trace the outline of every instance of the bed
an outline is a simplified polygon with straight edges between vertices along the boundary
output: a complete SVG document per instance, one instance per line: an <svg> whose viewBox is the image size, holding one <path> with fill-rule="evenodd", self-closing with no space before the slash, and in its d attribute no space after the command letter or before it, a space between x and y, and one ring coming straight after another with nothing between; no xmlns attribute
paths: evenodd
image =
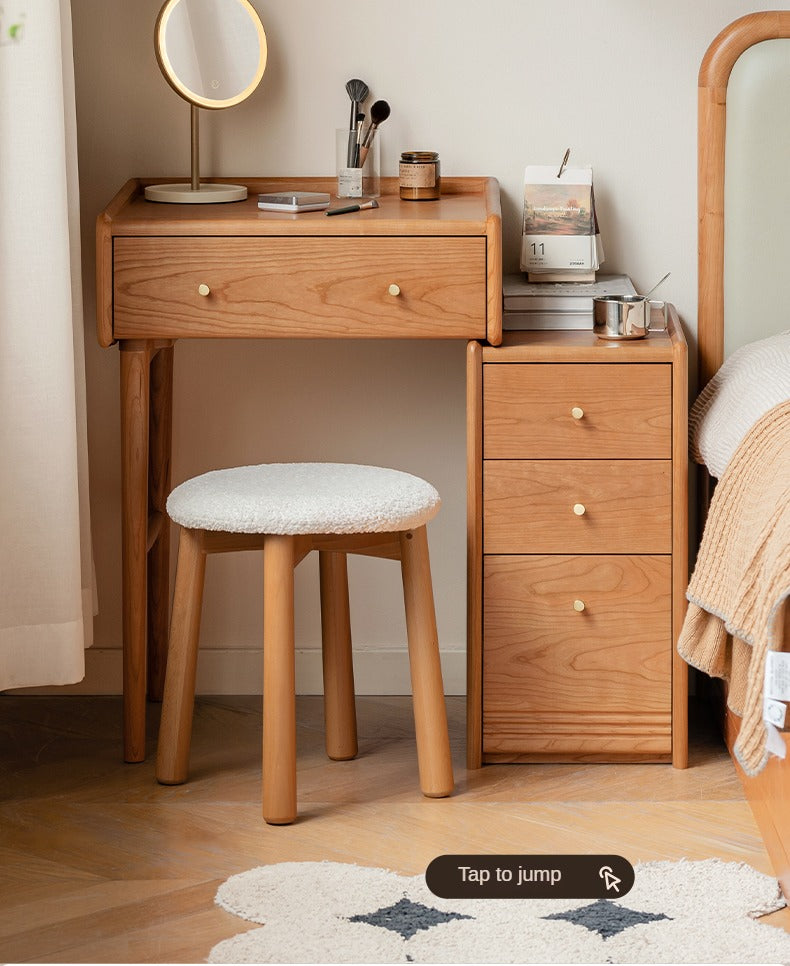
<svg viewBox="0 0 790 966"><path fill-rule="evenodd" d="M706 522L689 590L689 610L678 647L690 662L732 683L725 690L725 734L784 893L790 898L790 757L780 757L789 746L787 732L764 722L764 665L776 661L767 652L790 651L789 517L790 399L786 381L790 378L790 314L787 310L790 256L790 10L748 14L728 26L714 39L702 62L699 77L698 223L699 227L698 374L702 394L692 410L691 435L697 458L711 468L701 481L700 519ZM746 643L726 632L736 631L748 639ZM732 712L730 705L740 706L741 716ZM743 575L751 576L745 591Z"/></svg>

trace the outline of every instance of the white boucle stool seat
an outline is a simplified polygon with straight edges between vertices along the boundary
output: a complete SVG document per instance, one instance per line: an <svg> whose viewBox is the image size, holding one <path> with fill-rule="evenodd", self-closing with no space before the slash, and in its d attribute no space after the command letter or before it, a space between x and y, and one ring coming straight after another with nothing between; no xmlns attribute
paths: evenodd
<svg viewBox="0 0 790 966"><path fill-rule="evenodd" d="M167 514L179 525L190 528L237 533L303 535L324 533L341 534L399 531L424 525L437 514L441 501L437 490L423 479L401 471L374 466L334 463L275 463L237 467L211 471L186 481L172 491L167 501Z"/></svg>
<svg viewBox="0 0 790 966"><path fill-rule="evenodd" d="M294 569L313 551L318 553L326 755L339 762L355 758L358 749L348 584L347 554L399 561L404 602L420 788L425 796L437 799L451 794L454 784L435 614L426 525L437 513L441 503L437 490L423 479L398 470L374 466L333 463L276 463L215 470L189 480L174 489L166 503L168 515L180 526L178 556L155 777L162 784L179 784L187 780L206 558L209 554L260 550L263 558L263 668L262 813L267 824L290 824L297 816L295 624Z"/></svg>

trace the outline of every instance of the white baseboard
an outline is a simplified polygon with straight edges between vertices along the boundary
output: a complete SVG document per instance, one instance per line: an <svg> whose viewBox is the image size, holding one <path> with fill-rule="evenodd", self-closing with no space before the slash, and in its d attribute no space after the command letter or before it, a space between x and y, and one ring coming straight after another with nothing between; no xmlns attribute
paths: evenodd
<svg viewBox="0 0 790 966"><path fill-rule="evenodd" d="M199 651L197 675L197 694L260 694L262 690L262 653L259 649L233 648L206 648ZM357 649L354 653L355 693L362 695L398 695L411 693L408 657L404 646L372 649ZM43 694L122 694L122 662L120 649L92 647L86 651L86 675L82 682L67 686L19 690L12 693ZM296 678L297 694L323 694L321 652L316 649L296 649ZM441 650L441 660L445 693L449 695L462 695L466 693L466 653L463 648Z"/></svg>

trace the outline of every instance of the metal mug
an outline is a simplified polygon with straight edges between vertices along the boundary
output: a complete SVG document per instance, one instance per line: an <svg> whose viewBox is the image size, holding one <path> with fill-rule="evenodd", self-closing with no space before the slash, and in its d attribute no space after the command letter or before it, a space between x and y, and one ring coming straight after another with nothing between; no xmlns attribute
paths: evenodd
<svg viewBox="0 0 790 966"><path fill-rule="evenodd" d="M608 296L593 297L593 330L599 338L610 340L630 340L643 338L651 331L664 331L667 327L667 306L665 302L650 300L644 296ZM651 308L663 309L663 325L655 326L651 324Z"/></svg>

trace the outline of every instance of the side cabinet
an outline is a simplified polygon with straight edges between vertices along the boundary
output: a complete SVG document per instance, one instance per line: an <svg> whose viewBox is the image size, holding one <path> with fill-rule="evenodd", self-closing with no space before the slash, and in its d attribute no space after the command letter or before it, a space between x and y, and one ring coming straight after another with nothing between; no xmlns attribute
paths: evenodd
<svg viewBox="0 0 790 966"><path fill-rule="evenodd" d="M679 768L687 765L687 668L674 649L685 609L687 569L687 347L673 309L668 330L637 341L612 344L582 330L507 333L501 347L468 344L469 571L468 658L468 762L471 768L489 762L590 761L671 761Z"/></svg>

